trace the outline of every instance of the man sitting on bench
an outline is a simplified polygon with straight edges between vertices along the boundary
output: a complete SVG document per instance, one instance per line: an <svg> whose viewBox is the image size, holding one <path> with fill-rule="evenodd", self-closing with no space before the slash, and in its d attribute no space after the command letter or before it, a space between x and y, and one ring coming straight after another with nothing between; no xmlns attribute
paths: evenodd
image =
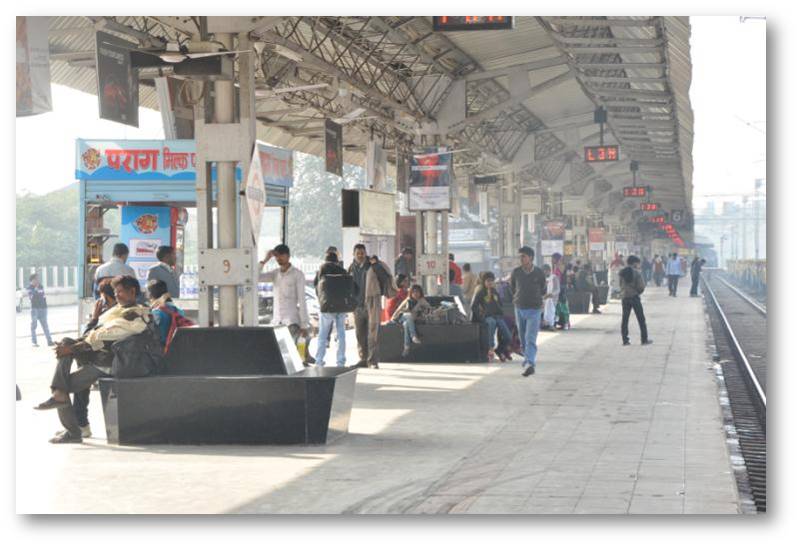
<svg viewBox="0 0 799 547"><path fill-rule="evenodd" d="M82 443L81 429L70 401L69 394L83 391L88 388L99 378L110 375L113 353L109 350L110 344L142 332L147 328L148 308L136 304L140 291L138 279L127 276L118 276L112 282L117 304L99 317L97 326L83 337L76 340L67 337L56 345L55 352L58 361L51 385L52 395L48 400L34 407L38 410L58 409L59 418L66 431L50 440L53 443ZM80 366L76 372L69 373L74 359Z"/></svg>

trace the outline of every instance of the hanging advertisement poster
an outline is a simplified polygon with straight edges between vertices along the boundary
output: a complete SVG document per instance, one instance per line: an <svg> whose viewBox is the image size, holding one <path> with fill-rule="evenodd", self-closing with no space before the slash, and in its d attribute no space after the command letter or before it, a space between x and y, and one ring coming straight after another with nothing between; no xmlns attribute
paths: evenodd
<svg viewBox="0 0 799 547"><path fill-rule="evenodd" d="M590 251L603 251L605 248L605 235L604 228L588 228L588 232L589 248Z"/></svg>
<svg viewBox="0 0 799 547"><path fill-rule="evenodd" d="M99 105L99 114L100 118L138 127L138 108L139 100L137 71L131 66L130 51L134 45L113 35L101 32L96 32L96 62L97 90Z"/></svg>
<svg viewBox="0 0 799 547"><path fill-rule="evenodd" d="M386 190L387 178L386 168L387 164L387 157L386 153L377 142L373 140L369 140L367 144L367 186L373 189L382 191Z"/></svg>
<svg viewBox="0 0 799 547"><path fill-rule="evenodd" d="M325 163L326 171L339 176L343 176L343 145L342 126L328 119L325 119Z"/></svg>
<svg viewBox="0 0 799 547"><path fill-rule="evenodd" d="M266 206L286 207L289 203L289 190L293 185L293 151L271 146L257 141L258 152L260 159L264 187L266 194Z"/></svg>
<svg viewBox="0 0 799 547"><path fill-rule="evenodd" d="M404 150L397 148L397 173L396 178L397 192L408 193L409 166L408 157Z"/></svg>
<svg viewBox="0 0 799 547"><path fill-rule="evenodd" d="M128 244L130 251L127 263L133 268L142 288L146 285L149 268L159 263L154 253L160 245L171 244L171 207L161 206L122 206L121 213L119 240Z"/></svg>
<svg viewBox="0 0 799 547"><path fill-rule="evenodd" d="M541 252L542 256L550 256L556 253L564 254L564 242L566 231L566 223L563 221L545 221L542 226L541 243Z"/></svg>
<svg viewBox="0 0 799 547"><path fill-rule="evenodd" d="M52 107L50 79L49 48L48 40L49 22L49 17L33 17L17 16L16 21L16 116L28 116L51 111Z"/></svg>
<svg viewBox="0 0 799 547"><path fill-rule="evenodd" d="M449 210L451 206L450 189L452 174L452 155L446 147L432 147L415 152L411 161L411 175L409 187L409 210L413 211L436 210Z"/></svg>

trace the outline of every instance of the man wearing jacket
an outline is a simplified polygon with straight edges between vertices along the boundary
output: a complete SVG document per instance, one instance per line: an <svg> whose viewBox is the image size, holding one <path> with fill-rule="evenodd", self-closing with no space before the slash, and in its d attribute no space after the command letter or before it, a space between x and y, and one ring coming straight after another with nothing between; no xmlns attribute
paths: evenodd
<svg viewBox="0 0 799 547"><path fill-rule="evenodd" d="M40 323L44 332L48 346L54 346L49 330L47 319L47 303L44 290L38 278L37 274L32 274L29 279L28 295L31 303L31 338L33 347L38 347L36 332L37 327L37 323Z"/></svg>
<svg viewBox="0 0 799 547"><path fill-rule="evenodd" d="M392 287L392 294L396 292L396 286L387 265L375 256L370 257L367 261L365 245L357 243L354 247L354 259L348 271L353 277L354 283L358 289L356 293L356 308L354 312L354 316L359 355L359 361L357 366L378 369L378 336L382 310L382 297Z"/></svg>
<svg viewBox="0 0 799 547"><path fill-rule="evenodd" d="M66 338L56 345L55 352L58 362L51 384L52 395L48 400L34 407L38 410L58 409L59 417L66 431L50 440L51 443L82 443L82 433L68 394L79 392L89 388L97 379L109 375L114 353L108 350L112 343L142 332L146 329L150 313L148 308L136 304L140 289L139 280L128 276L120 276L113 279L113 284L117 304L100 316L97 326L83 337L76 340ZM73 360L78 362L79 368L75 373L69 373Z"/></svg>
<svg viewBox="0 0 799 547"><path fill-rule="evenodd" d="M345 366L346 356L346 338L345 323L346 313L325 311L324 295L319 284L326 276L347 275L347 271L339 265L337 252L329 252L326 256L325 261L316 275L314 282L320 304L320 324L317 344L316 365L321 367L325 365L325 356L330 333L335 323L337 338L337 366L341 367Z"/></svg>
<svg viewBox="0 0 799 547"><path fill-rule="evenodd" d="M642 345L647 345L653 343L648 337L647 327L640 296L645 291L645 282L642 275L638 269L640 261L637 256L631 255L627 259L627 266L619 272L620 289L622 301L622 314L621 333L623 341L623 345L630 345L628 329L628 324L631 311L634 311L639 325Z"/></svg>

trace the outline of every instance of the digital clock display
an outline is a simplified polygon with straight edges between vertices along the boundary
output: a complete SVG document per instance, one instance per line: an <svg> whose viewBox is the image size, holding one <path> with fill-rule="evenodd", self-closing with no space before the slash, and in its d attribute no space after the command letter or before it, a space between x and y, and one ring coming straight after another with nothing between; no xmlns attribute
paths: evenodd
<svg viewBox="0 0 799 547"><path fill-rule="evenodd" d="M460 31L483 30L508 30L513 28L513 16L433 16L433 31Z"/></svg>
<svg viewBox="0 0 799 547"><path fill-rule="evenodd" d="M657 211L660 209L660 205L658 203L648 202L646 203L641 203L640 206L640 210L646 212L650 212Z"/></svg>
<svg viewBox="0 0 799 547"><path fill-rule="evenodd" d="M592 146L584 147L584 154L585 162L597 162L618 161L619 157L619 145L606 145L604 146Z"/></svg>
<svg viewBox="0 0 799 547"><path fill-rule="evenodd" d="M647 192L647 188L643 186L632 186L628 187L623 187L623 193L624 197L646 197Z"/></svg>
<svg viewBox="0 0 799 547"><path fill-rule="evenodd" d="M652 217L649 217L649 221L654 224L660 224L665 222L665 217L663 216L656 216Z"/></svg>

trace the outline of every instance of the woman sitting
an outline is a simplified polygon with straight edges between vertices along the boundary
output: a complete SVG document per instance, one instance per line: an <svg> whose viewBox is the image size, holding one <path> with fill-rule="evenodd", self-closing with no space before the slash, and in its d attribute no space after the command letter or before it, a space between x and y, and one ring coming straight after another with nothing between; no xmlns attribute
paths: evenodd
<svg viewBox="0 0 799 547"><path fill-rule="evenodd" d="M410 280L408 276L404 274L397 274L395 277L396 284L398 288L398 293L393 297L387 299L386 312L385 320L390 320L393 316L396 310L405 300L409 294L408 289L410 282Z"/></svg>
<svg viewBox="0 0 799 547"><path fill-rule="evenodd" d="M410 294L397 308L391 318L391 320L399 323L403 326L404 334L404 345L402 354L403 358L409 354L411 343L420 344L421 342L416 331L416 323L424 321L424 315L430 311L431 307L424 297L423 291L421 285L413 285L410 290Z"/></svg>
<svg viewBox="0 0 799 547"><path fill-rule="evenodd" d="M484 324L486 333L485 345L488 349L489 361L495 352L501 361L512 360L512 356L509 347L512 337L510 330L504 318L501 298L495 286L495 275L491 272L485 272L482 277L480 286L475 293L471 304L472 322ZM495 349L493 349L494 334L499 331L498 341Z"/></svg>

